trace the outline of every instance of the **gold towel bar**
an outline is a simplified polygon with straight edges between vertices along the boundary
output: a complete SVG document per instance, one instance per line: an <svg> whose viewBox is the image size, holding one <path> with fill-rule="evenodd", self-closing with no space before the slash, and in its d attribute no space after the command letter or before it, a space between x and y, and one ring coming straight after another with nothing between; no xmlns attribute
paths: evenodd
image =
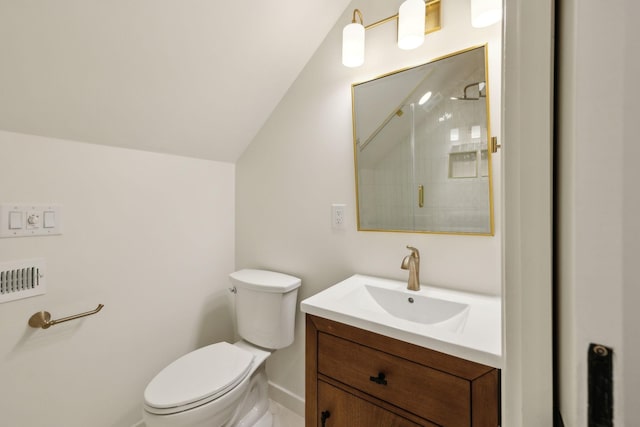
<svg viewBox="0 0 640 427"><path fill-rule="evenodd" d="M95 310L90 311L66 317L55 320L51 320L51 314L46 311L41 311L36 313L31 316L28 322L29 326L33 328L39 328L46 329L54 325L64 322L92 315L98 313L104 306L103 304L99 304Z"/></svg>

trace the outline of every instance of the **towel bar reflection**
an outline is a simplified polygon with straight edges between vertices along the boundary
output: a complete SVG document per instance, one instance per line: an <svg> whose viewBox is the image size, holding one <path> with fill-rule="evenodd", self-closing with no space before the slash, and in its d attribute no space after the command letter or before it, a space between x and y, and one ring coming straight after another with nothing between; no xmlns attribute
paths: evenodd
<svg viewBox="0 0 640 427"><path fill-rule="evenodd" d="M104 306L103 304L99 304L96 309L86 312L62 318L54 320L51 320L51 314L46 311L41 311L33 314L30 318L28 322L29 326L33 328L38 328L47 329L52 326L61 323L92 315L98 313Z"/></svg>

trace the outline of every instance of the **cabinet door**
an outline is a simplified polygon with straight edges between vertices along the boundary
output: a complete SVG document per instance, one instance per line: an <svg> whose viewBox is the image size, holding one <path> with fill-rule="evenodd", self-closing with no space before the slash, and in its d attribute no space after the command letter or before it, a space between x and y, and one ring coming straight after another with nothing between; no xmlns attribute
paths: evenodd
<svg viewBox="0 0 640 427"><path fill-rule="evenodd" d="M318 402L317 427L437 427L436 425L428 422L417 424L409 420L326 383L318 380Z"/></svg>

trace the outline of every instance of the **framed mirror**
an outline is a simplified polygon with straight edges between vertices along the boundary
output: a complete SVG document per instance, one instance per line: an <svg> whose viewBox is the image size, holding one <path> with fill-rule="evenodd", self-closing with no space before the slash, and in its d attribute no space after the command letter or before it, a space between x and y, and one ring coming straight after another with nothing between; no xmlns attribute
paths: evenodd
<svg viewBox="0 0 640 427"><path fill-rule="evenodd" d="M358 230L494 235L489 105L486 45L461 51L412 68L396 71L369 81L352 85L354 154L355 158Z"/></svg>

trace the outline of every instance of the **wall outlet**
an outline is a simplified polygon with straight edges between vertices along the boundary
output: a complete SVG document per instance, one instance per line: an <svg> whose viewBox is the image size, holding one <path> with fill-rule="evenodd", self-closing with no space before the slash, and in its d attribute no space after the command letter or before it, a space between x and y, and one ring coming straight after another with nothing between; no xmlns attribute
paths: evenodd
<svg viewBox="0 0 640 427"><path fill-rule="evenodd" d="M332 228L337 229L345 229L346 216L345 212L346 208L346 204L332 204L331 209L331 214Z"/></svg>

